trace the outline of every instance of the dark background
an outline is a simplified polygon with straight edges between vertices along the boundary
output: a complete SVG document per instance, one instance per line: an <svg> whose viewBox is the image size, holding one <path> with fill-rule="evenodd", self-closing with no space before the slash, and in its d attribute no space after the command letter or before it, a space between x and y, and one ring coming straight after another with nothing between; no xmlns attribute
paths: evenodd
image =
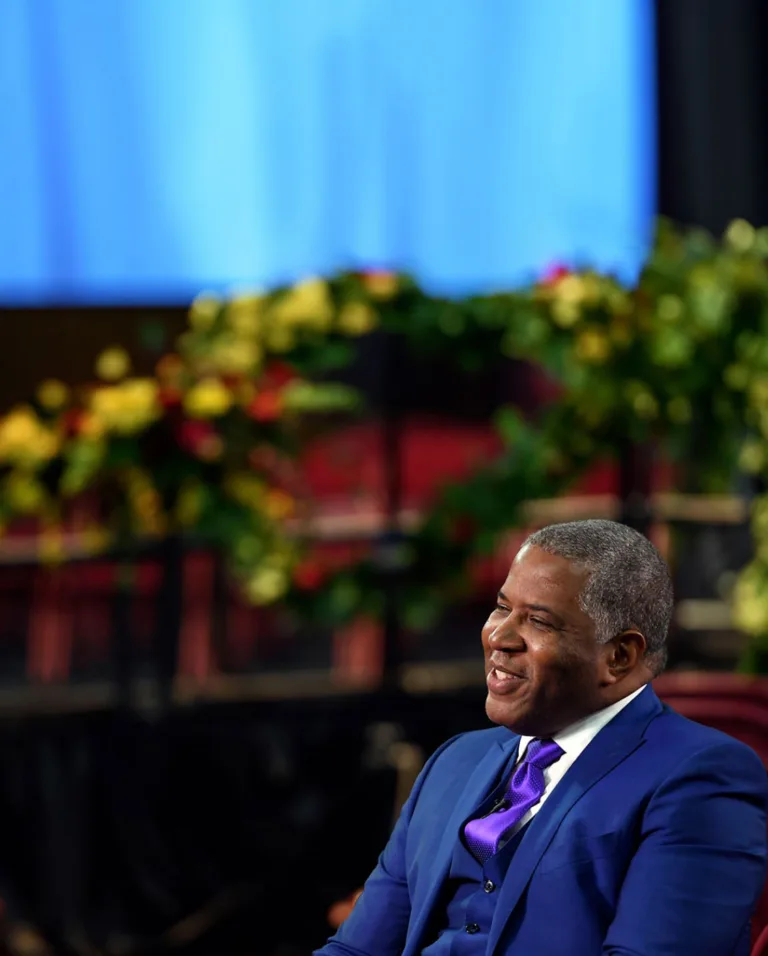
<svg viewBox="0 0 768 956"><path fill-rule="evenodd" d="M392 680L385 689L334 696L323 685L308 694L301 683L270 700L243 692L241 701L170 704L161 697L117 707L79 703L63 714L52 697L43 706L3 706L0 728L0 890L11 923L29 922L57 954L94 953L306 954L327 935L327 907L360 885L386 838L397 800L396 743L406 740L427 754L453 733L485 725L482 686L475 681L447 681L448 689L414 690L414 682ZM658 212L682 223L700 225L718 233L735 216L768 224L768 7L760 0L658 0ZM144 372L184 323L184 309L103 308L5 310L0 320L0 404L5 407L27 395L38 381L67 367L72 383L89 378L97 352L114 342L125 343ZM366 385L374 412L396 419L427 410L480 421L524 383L504 364L468 389L458 388L449 370L430 368L404 356L389 357L375 342L362 353L352 377ZM719 575L746 560L750 544L744 527L697 525L677 528L685 571L678 579L678 596L712 598ZM456 612L422 642L399 651L408 659L463 659L475 656L484 600ZM733 634L721 640L677 628L671 665L730 666L738 653ZM291 643L290 663L297 671L332 658L327 634ZM0 577L21 574L12 587L23 595L23 570L3 568ZM12 635L6 635L7 674L14 673ZM115 676L115 658L107 658L105 674Z"/></svg>

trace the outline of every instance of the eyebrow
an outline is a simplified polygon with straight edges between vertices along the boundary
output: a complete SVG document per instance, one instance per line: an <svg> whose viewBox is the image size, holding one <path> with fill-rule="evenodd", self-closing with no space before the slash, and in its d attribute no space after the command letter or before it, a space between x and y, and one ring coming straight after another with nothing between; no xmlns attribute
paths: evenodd
<svg viewBox="0 0 768 956"><path fill-rule="evenodd" d="M528 610L542 612L548 614L558 622L561 626L565 626L565 621L555 612L550 608L544 605L530 604L526 604L522 606ZM505 603L509 603L507 598L503 591L499 590L497 594L497 599Z"/></svg>

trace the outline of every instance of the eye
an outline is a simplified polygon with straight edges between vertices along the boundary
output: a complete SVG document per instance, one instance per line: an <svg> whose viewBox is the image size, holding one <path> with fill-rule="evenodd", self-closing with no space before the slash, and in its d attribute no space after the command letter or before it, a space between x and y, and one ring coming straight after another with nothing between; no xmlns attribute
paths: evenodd
<svg viewBox="0 0 768 956"><path fill-rule="evenodd" d="M494 614L496 612L509 613L509 608L501 603L497 603L494 610Z"/></svg>
<svg viewBox="0 0 768 956"><path fill-rule="evenodd" d="M548 630L552 630L553 626L548 622L540 618L536 617L530 617L529 619L533 625L538 628Z"/></svg>

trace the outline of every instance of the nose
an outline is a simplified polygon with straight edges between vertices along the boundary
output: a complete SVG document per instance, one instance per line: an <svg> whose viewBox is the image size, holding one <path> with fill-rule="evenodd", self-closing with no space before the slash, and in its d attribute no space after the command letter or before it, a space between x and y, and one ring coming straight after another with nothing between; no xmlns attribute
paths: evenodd
<svg viewBox="0 0 768 956"><path fill-rule="evenodd" d="M511 615L510 615L492 629L488 635L488 643L491 650L498 651L513 652L523 650L525 645L522 639L518 633Z"/></svg>

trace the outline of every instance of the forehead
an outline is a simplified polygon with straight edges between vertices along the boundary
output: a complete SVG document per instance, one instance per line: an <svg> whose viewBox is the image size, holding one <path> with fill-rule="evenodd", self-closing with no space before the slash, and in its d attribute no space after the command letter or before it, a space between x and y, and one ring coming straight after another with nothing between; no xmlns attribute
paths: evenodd
<svg viewBox="0 0 768 956"><path fill-rule="evenodd" d="M571 607L579 609L579 596L587 578L587 573L584 568L569 559L546 552L536 546L526 545L519 551L512 564L503 588L506 597L526 603L540 603L545 602L563 609Z"/></svg>

